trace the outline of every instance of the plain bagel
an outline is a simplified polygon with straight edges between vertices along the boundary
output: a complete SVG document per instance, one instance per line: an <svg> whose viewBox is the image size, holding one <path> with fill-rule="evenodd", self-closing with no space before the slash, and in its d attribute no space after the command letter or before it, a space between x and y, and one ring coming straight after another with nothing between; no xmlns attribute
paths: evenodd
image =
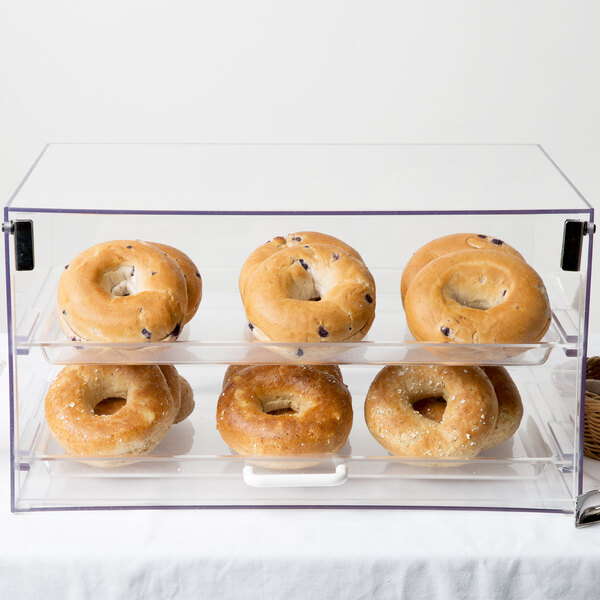
<svg viewBox="0 0 600 600"><path fill-rule="evenodd" d="M217 407L217 429L224 440L234 451L247 456L282 456L291 457L309 454L336 454L344 445L351 430L353 417L351 397L347 387L334 377L311 367L296 365L251 366L243 369L233 376L220 395ZM296 468L297 463L270 463L273 468Z"/></svg>
<svg viewBox="0 0 600 600"><path fill-rule="evenodd" d="M526 343L537 342L544 336L551 322L551 313L545 286L536 271L522 260L508 253L489 250L465 250L444 255L430 262L417 273L408 289L404 302L407 324L416 340L433 342L498 343Z"/></svg>
<svg viewBox="0 0 600 600"><path fill-rule="evenodd" d="M187 305L187 290L183 273L174 260L153 245L140 241L113 241L99 244L82 252L66 266L60 277L57 296L59 321L64 331L71 339L110 342L130 342L169 341L177 339L184 321Z"/></svg>
<svg viewBox="0 0 600 600"><path fill-rule="evenodd" d="M339 381L343 383L343 377L340 368L336 365L326 365L317 364L309 366L323 372L335 378ZM244 369L256 365L243 364L238 365L229 365L224 375L223 379L222 388L224 389L228 384L234 375Z"/></svg>

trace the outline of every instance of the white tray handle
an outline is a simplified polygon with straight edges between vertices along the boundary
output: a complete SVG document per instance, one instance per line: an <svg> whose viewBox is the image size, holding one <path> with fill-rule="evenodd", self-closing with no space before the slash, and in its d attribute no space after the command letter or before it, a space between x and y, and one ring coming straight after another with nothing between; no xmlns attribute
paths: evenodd
<svg viewBox="0 0 600 600"><path fill-rule="evenodd" d="M288 473L266 474L257 474L252 465L246 465L243 469L243 477L246 484L253 487L304 487L335 486L344 484L348 479L348 466L345 464L337 464L335 472L329 473Z"/></svg>

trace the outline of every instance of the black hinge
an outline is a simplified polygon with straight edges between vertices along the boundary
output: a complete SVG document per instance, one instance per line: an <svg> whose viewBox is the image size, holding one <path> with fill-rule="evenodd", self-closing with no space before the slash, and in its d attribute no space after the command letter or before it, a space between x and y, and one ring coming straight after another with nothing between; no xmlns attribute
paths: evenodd
<svg viewBox="0 0 600 600"><path fill-rule="evenodd" d="M15 267L17 271L29 271L34 269L34 252L33 229L33 220L14 220L7 223L2 223L2 231L12 234L14 237Z"/></svg>
<svg viewBox="0 0 600 600"><path fill-rule="evenodd" d="M565 271L580 271L581 256L583 241L583 236L595 232L596 228L595 224L577 220L566 220L564 225L563 240L561 259L561 268Z"/></svg>

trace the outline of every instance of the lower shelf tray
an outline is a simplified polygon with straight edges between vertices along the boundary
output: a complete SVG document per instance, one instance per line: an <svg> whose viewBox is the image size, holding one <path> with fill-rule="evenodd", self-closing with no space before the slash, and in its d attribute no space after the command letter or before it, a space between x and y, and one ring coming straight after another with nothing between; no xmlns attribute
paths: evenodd
<svg viewBox="0 0 600 600"><path fill-rule="evenodd" d="M17 510L42 510L50 508L137 507L274 506L488 507L572 511L573 455L560 446L552 429L563 419L539 401L540 383L529 380L529 370L520 368L511 371L521 391L525 412L520 428L510 440L469 460L443 459L408 459L389 455L369 433L363 418L363 404L368 387L378 367L342 367L345 381L353 394L354 422L348 442L339 454L333 457L313 456L312 466L306 466L306 458L276 458L290 469L270 469L273 458L247 458L234 454L219 436L215 424L215 407L224 369L182 367L180 371L194 387L196 408L188 419L173 427L150 455L133 459L130 464L113 468L100 468L64 454L51 435L45 423L40 402L30 419L31 444L19 454Z"/></svg>

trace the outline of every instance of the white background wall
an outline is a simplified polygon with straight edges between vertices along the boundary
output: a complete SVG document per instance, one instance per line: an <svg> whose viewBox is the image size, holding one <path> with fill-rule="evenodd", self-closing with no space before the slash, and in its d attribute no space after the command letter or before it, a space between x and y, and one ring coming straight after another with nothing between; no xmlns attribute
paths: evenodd
<svg viewBox="0 0 600 600"><path fill-rule="evenodd" d="M405 1L305 0L137 1L1 0L0 5L0 200L6 201L46 141L159 141L540 142L594 206L600 205L600 4L595 0L431 0ZM592 330L600 331L600 310L592 316Z"/></svg>

